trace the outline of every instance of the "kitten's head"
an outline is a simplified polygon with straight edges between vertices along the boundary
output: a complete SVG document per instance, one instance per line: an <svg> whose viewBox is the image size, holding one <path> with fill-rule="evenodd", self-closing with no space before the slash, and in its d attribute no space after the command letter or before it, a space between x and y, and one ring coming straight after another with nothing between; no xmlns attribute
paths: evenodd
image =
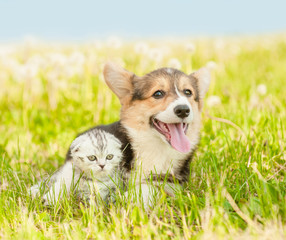
<svg viewBox="0 0 286 240"><path fill-rule="evenodd" d="M72 159L74 165L86 174L90 176L98 177L102 177L112 175L114 171L118 166L122 158L121 143L115 136L104 131L97 129L93 129L76 138L72 143L70 147L70 151Z"/></svg>

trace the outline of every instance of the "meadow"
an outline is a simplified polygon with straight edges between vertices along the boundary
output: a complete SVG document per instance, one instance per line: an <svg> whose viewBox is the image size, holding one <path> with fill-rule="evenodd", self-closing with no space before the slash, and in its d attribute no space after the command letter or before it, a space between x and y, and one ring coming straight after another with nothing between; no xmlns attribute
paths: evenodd
<svg viewBox="0 0 286 240"><path fill-rule="evenodd" d="M0 44L0 230L0 239L273 239L286 239L286 72L286 36L282 34L253 37L238 37L155 40L135 41L123 41L117 38L73 44L47 43L30 39L14 44ZM202 117L201 141L192 163L189 183L176 193L176 197L170 197L163 193L157 196L155 207L147 213L137 204L120 201L120 195L115 203L107 207L81 204L72 196L63 198L55 207L45 207L39 199L31 199L27 191L38 179L54 172L64 162L66 152L71 142L78 133L98 124L106 124L119 120L120 102L104 83L102 71L105 61L113 61L138 75L142 75L160 67L175 67L189 74L202 66L206 66L212 70L212 82L206 97Z"/></svg>

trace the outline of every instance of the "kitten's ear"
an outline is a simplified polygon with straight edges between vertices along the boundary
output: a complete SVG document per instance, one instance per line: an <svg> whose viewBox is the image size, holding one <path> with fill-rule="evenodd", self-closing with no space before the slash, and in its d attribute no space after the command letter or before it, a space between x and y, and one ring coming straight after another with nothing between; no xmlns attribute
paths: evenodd
<svg viewBox="0 0 286 240"><path fill-rule="evenodd" d="M107 84L112 91L116 94L120 101L121 105L124 105L126 98L131 96L132 84L132 80L135 75L132 73L110 62L105 65L104 70L104 77Z"/></svg>
<svg viewBox="0 0 286 240"><path fill-rule="evenodd" d="M83 142L85 137L82 135L79 136L71 143L70 148L71 153L75 153L75 152L79 151L80 144Z"/></svg>
<svg viewBox="0 0 286 240"><path fill-rule="evenodd" d="M190 75L190 76L194 77L197 81L199 90L199 95L200 99L203 99L205 95L208 90L210 83L211 79L211 75L209 69L205 67L203 67L198 70Z"/></svg>

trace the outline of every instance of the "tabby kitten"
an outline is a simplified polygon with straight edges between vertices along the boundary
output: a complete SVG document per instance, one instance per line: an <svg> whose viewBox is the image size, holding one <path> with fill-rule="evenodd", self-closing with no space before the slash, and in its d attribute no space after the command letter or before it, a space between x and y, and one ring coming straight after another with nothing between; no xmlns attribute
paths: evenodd
<svg viewBox="0 0 286 240"><path fill-rule="evenodd" d="M38 183L30 188L30 192L32 196L36 196L39 193L41 186L48 186L49 190L43 197L44 202L48 205L55 204L61 195L65 189L68 194L73 189L75 189L81 198L87 199L94 194L99 194L102 200L106 201L111 191L115 189L120 179L119 176L119 167L122 157L121 144L120 140L113 135L97 128L90 129L77 137L70 146L65 164L49 178Z"/></svg>

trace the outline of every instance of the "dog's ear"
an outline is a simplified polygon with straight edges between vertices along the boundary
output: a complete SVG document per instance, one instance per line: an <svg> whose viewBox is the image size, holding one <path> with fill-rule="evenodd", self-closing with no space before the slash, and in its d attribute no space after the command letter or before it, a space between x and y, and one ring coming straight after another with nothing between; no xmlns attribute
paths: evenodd
<svg viewBox="0 0 286 240"><path fill-rule="evenodd" d="M109 87L118 97L122 105L123 105L124 99L129 96L131 96L132 84L132 80L134 76L134 74L112 63L107 63L104 68L104 77L106 82Z"/></svg>
<svg viewBox="0 0 286 240"><path fill-rule="evenodd" d="M201 68L195 72L190 75L195 78L197 80L198 84L199 91L199 95L201 99L204 98L205 95L208 90L210 83L211 79L211 75L209 69L205 67Z"/></svg>

